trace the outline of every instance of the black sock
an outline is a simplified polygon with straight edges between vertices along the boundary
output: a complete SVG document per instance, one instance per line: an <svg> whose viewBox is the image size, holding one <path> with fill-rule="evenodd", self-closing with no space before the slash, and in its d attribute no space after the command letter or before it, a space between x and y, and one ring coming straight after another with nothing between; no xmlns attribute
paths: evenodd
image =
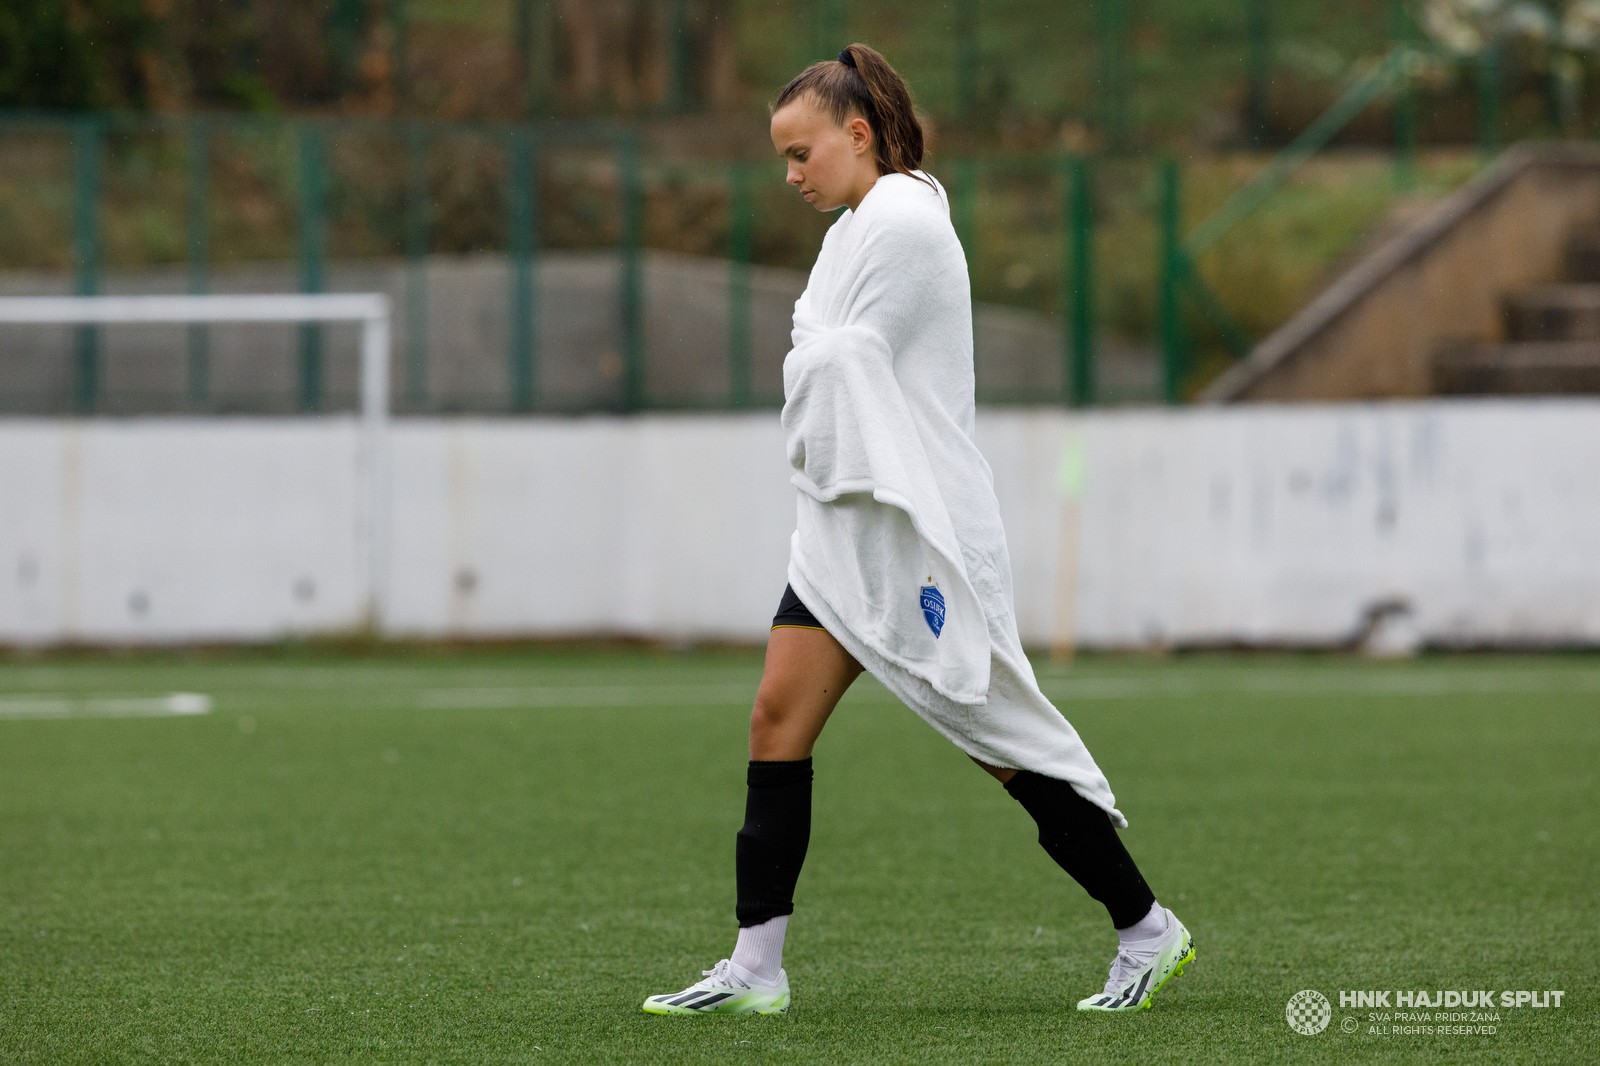
<svg viewBox="0 0 1600 1066"><path fill-rule="evenodd" d="M1106 812L1077 793L1069 783L1024 770L1016 773L1004 786L1038 823L1040 843L1047 853L1095 899L1106 907L1116 928L1127 928L1145 917L1156 899L1120 839Z"/></svg>
<svg viewBox="0 0 1600 1066"><path fill-rule="evenodd" d="M796 761L751 761L749 765L746 817L736 843L737 917L740 927L754 926L775 917L794 913L793 892L808 849L811 816L812 758Z"/></svg>

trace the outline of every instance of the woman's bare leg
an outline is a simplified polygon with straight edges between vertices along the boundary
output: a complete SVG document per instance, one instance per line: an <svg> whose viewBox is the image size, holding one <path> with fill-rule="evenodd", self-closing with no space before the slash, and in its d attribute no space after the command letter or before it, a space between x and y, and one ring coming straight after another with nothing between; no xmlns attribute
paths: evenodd
<svg viewBox="0 0 1600 1066"><path fill-rule="evenodd" d="M762 761L793 761L807 758L842 695L864 669L826 630L792 627L771 629L763 674L752 713L750 733L751 760ZM1004 785L1017 770L993 766L973 757L972 761Z"/></svg>
<svg viewBox="0 0 1600 1066"><path fill-rule="evenodd" d="M782 627L771 630L762 679L753 706L750 730L750 758L755 761L799 761L811 756L814 744L843 693L864 670L832 635L821 629Z"/></svg>
<svg viewBox="0 0 1600 1066"><path fill-rule="evenodd" d="M1012 769L993 766L969 755L973 762L996 779L1002 784L1007 783L1018 771Z"/></svg>
<svg viewBox="0 0 1600 1066"><path fill-rule="evenodd" d="M745 824L738 834L736 856L739 938L730 959L736 971L768 985L781 980L782 949L795 888L809 842L813 746L842 695L863 669L826 630L782 626L771 631L764 672L751 715L749 772Z"/></svg>

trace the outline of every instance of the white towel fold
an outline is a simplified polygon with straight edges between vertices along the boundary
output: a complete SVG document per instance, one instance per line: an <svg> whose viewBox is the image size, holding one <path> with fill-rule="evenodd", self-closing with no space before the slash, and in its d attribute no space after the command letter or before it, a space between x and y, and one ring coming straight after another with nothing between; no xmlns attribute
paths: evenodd
<svg viewBox="0 0 1600 1066"><path fill-rule="evenodd" d="M855 212L846 211L830 229L795 313L792 350L784 363L785 404L782 416L798 499L797 528L791 543L789 582L819 621L882 683L964 751L993 766L1030 770L1065 781L1125 826L1106 780L1069 722L1044 698L1022 649L1013 614L1010 567L990 469L975 446L970 291L964 256L949 220L947 199L936 183L896 174L880 178Z"/></svg>

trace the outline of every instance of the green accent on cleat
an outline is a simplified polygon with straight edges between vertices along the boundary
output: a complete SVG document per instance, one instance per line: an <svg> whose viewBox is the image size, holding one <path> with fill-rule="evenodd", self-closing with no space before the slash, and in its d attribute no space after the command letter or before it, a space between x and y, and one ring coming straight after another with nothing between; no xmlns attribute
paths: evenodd
<svg viewBox="0 0 1600 1066"><path fill-rule="evenodd" d="M790 991L786 973L781 970L777 982L772 985L750 985L733 973L725 959L711 970L702 972L708 978L680 992L651 996L642 1003L643 1012L659 1015L729 1015L786 1013L790 1004Z"/></svg>
<svg viewBox="0 0 1600 1066"><path fill-rule="evenodd" d="M1080 1011L1119 1012L1148 1009L1152 1006L1154 996L1173 978L1182 974L1195 957L1194 941L1187 929L1168 911L1168 915L1173 927L1173 934L1146 964L1130 969L1125 966L1120 976L1117 968L1127 956L1121 952L1113 964L1112 977L1104 991L1081 1000L1077 1006Z"/></svg>

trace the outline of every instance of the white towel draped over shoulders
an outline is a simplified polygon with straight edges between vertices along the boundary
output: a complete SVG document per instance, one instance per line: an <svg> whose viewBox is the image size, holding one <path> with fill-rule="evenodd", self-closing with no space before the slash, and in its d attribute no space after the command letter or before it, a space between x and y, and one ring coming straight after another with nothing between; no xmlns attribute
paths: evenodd
<svg viewBox="0 0 1600 1066"><path fill-rule="evenodd" d="M1016 631L1008 556L990 469L974 443L974 386L970 289L965 259L951 224L945 192L932 180L891 173L880 178L855 211L846 210L829 230L794 315L793 348L785 360L783 422L798 500L797 527L791 542L789 582L819 621L882 683L964 751L990 765L1029 770L1066 781L1124 826L1109 785L1073 728L1040 691ZM933 586L945 605L938 634L923 615L923 588Z"/></svg>

